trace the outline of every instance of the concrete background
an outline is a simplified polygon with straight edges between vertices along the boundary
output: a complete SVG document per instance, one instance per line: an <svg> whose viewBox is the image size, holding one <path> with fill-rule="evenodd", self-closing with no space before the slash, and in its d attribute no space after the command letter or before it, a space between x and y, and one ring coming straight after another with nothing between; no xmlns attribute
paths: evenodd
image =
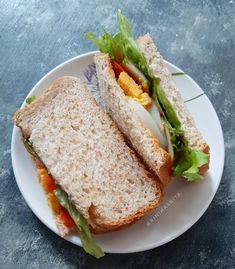
<svg viewBox="0 0 235 269"><path fill-rule="evenodd" d="M235 2L231 1L153 1L131 0L127 1L34 1L14 1L0 0L0 7L0 157L0 268L154 268L235 268L235 230L234 207L235 189L234 185L235 171L235 115L235 54L234 50L235 40ZM101 26L105 26L112 31L116 31L116 19L115 12L116 8L121 8L124 14L128 16L135 36L150 32L157 42L158 47L165 59L180 67L196 81L208 95L218 114L224 131L226 154L225 166L221 185L210 207L200 220L187 232L173 241L159 248L140 253L121 255L108 254L102 259L98 261L84 253L82 249L71 244L55 235L36 218L23 199L16 184L11 165L11 153L10 144L13 125L12 118L13 113L22 103L26 95L40 78L57 65L72 57L96 49L93 45L84 38L82 33L88 30L97 34L101 34Z"/></svg>

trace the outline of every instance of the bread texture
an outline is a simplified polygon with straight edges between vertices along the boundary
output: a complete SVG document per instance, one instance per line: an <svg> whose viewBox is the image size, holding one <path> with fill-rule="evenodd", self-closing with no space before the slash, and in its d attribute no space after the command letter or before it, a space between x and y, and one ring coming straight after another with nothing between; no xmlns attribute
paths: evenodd
<svg viewBox="0 0 235 269"><path fill-rule="evenodd" d="M193 119L185 105L181 95L174 81L170 72L167 68L162 57L158 51L149 33L139 38L136 41L138 47L143 54L146 60L148 65L155 76L160 78L162 86L167 98L171 103L180 121L185 135L191 148L199 149L205 153L209 153L209 146L203 138ZM200 168L200 173L203 174L209 169L209 163Z"/></svg>
<svg viewBox="0 0 235 269"><path fill-rule="evenodd" d="M98 80L102 98L105 103L105 108L126 138L131 145L138 154L150 168L153 171L157 174L163 184L165 185L169 183L171 179L171 173L172 161L170 155L165 150L160 147L158 140L149 129L145 127L142 121L134 111L128 104L128 97L126 97L116 80L110 61L108 54L98 53L95 56L95 61Z"/></svg>
<svg viewBox="0 0 235 269"><path fill-rule="evenodd" d="M139 219L146 213L156 208L160 202L163 194L161 184L154 175L146 169L133 152L126 144L120 132L114 123L109 117L98 105L94 98L81 80L77 78L66 76L58 79L39 97L31 104L17 111L15 115L15 123L21 129L23 134L33 145L34 149L56 181L68 195L70 200L81 214L85 217L94 233L99 233L119 229ZM59 230L63 232L63 225Z"/></svg>

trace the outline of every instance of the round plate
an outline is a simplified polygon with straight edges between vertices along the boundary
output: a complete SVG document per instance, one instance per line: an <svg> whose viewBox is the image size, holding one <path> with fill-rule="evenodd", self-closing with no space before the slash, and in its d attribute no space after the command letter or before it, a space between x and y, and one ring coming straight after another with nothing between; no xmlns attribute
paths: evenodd
<svg viewBox="0 0 235 269"><path fill-rule="evenodd" d="M94 236L95 240L102 248L105 252L114 253L128 253L146 250L162 245L176 238L190 228L203 214L210 204L218 188L221 179L224 163L224 141L221 126L216 113L212 105L205 94L200 97L186 104L203 136L210 146L210 169L202 181L194 183L189 183L180 178L174 180L166 190L164 200L160 206L153 212L147 215L136 223L122 230L101 235ZM39 219L54 232L58 235L58 230L49 207L44 193L38 182L35 168L21 141L21 133L19 129L14 126L12 137L12 161L15 177L19 188L28 205ZM56 79L61 76L68 75L80 77L85 81L95 96L100 102L97 80L93 58L95 52L91 52L74 58L65 62L58 66L41 79L30 92L28 96L35 95L39 95ZM188 75L174 76L173 78L181 92L183 99L187 100L200 94L202 91L198 85ZM67 240L81 246L80 237L76 234L66 237ZM183 72L178 67L166 62L167 67L173 72Z"/></svg>

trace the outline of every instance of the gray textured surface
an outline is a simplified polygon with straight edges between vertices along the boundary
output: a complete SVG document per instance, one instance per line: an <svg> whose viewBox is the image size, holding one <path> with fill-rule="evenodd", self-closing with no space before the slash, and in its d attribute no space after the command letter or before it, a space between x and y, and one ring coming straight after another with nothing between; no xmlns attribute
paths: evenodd
<svg viewBox="0 0 235 269"><path fill-rule="evenodd" d="M234 126L235 102L235 42L235 1L147 1L137 0L125 1L121 4L112 4L108 1L13 1L1 0L0 5L0 131L1 136L0 149L0 178L1 182L0 197L0 268L7 268L133 268L235 268L234 200L235 196L235 130ZM116 20L114 12L118 6L130 19L135 36L149 31L158 42L159 49L167 60L177 65L194 78L205 91L215 107L222 124L225 138L226 154L225 169L220 187L210 207L201 219L188 231L177 239L162 247L141 253L126 255L109 255L98 261L87 255L79 248L61 239L46 228L29 209L18 190L11 167L10 146L12 127L12 114L21 104L25 96L37 81L50 70L61 62L77 55L95 49L82 35L83 32L89 30L100 34L100 25L108 26L112 30L116 30Z"/></svg>

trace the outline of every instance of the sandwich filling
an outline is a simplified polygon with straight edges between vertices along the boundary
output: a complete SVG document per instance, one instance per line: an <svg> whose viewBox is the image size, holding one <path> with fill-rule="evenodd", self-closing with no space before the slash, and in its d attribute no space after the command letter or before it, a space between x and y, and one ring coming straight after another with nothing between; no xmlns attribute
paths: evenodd
<svg viewBox="0 0 235 269"><path fill-rule="evenodd" d="M82 246L86 252L98 258L104 256L102 249L96 244L91 235L89 225L84 217L79 213L75 207L71 202L67 194L56 182L56 181L48 171L46 167L38 155L35 151L31 142L23 137L22 139L26 149L30 154L36 166L39 179L39 182L47 196L48 203L51 209L57 220L61 223L70 231L73 229L77 228L78 230L82 245Z"/></svg>
<svg viewBox="0 0 235 269"><path fill-rule="evenodd" d="M167 98L163 89L159 78L154 75L147 64L145 59L136 44L132 36L130 26L127 18L118 11L117 13L119 28L119 32L112 36L109 32L105 31L100 37L96 38L90 33L85 33L86 37L98 46L101 52L108 53L117 81L124 93L128 98L128 104L135 111L147 128L149 128L157 138L161 147L165 149L171 156L174 162L174 176L183 176L189 181L194 181L202 179L199 169L209 162L209 154L203 152L197 149L189 147L188 142L185 136L178 116L170 102Z"/></svg>

